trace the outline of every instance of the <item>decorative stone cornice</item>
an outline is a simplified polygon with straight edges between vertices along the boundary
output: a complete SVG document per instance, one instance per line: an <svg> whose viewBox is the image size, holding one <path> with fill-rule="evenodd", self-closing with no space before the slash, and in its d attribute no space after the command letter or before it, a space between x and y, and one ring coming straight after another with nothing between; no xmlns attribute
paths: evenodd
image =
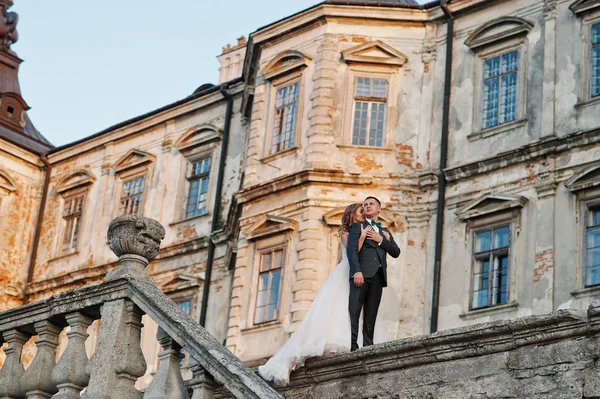
<svg viewBox="0 0 600 399"><path fill-rule="evenodd" d="M290 230L295 230L299 224L295 220L272 215L263 216L247 230L246 235L247 240L253 240L283 233Z"/></svg>
<svg viewBox="0 0 600 399"><path fill-rule="evenodd" d="M299 51L294 50L290 50L279 54L272 59L265 67L262 72L265 79L269 80L293 71L307 66L312 59Z"/></svg>
<svg viewBox="0 0 600 399"><path fill-rule="evenodd" d="M342 57L345 62L380 64L398 66L404 65L409 58L401 52L389 45L379 40L376 40L358 45L342 51Z"/></svg>
<svg viewBox="0 0 600 399"><path fill-rule="evenodd" d="M241 204L273 194L307 184L314 183L343 184L347 185L362 186L366 185L372 182L373 178L370 176L363 176L356 174L347 174L342 171L331 169L309 169L287 175L253 186L244 189L235 194L236 200Z"/></svg>
<svg viewBox="0 0 600 399"><path fill-rule="evenodd" d="M114 171L118 173L128 169L154 162L155 156L151 154L141 150L136 149L132 149L124 155L115 163L113 167Z"/></svg>
<svg viewBox="0 0 600 399"><path fill-rule="evenodd" d="M600 9L600 0L577 0L570 5L569 8L574 14L579 15L588 13Z"/></svg>
<svg viewBox="0 0 600 399"><path fill-rule="evenodd" d="M17 184L16 182L10 175L7 171L0 167L0 189L4 189L8 191L15 191L17 188Z"/></svg>
<svg viewBox="0 0 600 399"><path fill-rule="evenodd" d="M568 190L575 193L579 191L596 187L600 184L600 164L596 164L588 167L573 176L568 180L564 184Z"/></svg>
<svg viewBox="0 0 600 399"><path fill-rule="evenodd" d="M513 150L506 151L479 161L445 169L445 176L448 181L454 181L475 176L480 174L487 173L521 163L528 162L553 154L559 154L577 148L595 144L600 142L600 129L589 130L589 131L573 133L559 138L553 137L526 145Z"/></svg>
<svg viewBox="0 0 600 399"><path fill-rule="evenodd" d="M496 193L489 193L475 199L456 212L456 214L462 222L473 218L500 212L503 211L516 208L522 208L527 202L527 197Z"/></svg>
<svg viewBox="0 0 600 399"><path fill-rule="evenodd" d="M215 126L211 124L204 124L191 127L181 134L180 138L175 142L174 146L182 153L186 153L194 149L222 139L222 132Z"/></svg>
<svg viewBox="0 0 600 399"><path fill-rule="evenodd" d="M96 179L94 175L88 170L84 169L80 169L61 178L56 186L56 190L59 194L76 188L85 186L90 185L94 183Z"/></svg>
<svg viewBox="0 0 600 399"><path fill-rule="evenodd" d="M478 28L465 40L465 44L472 50L476 51L485 46L502 41L527 35L534 25L533 23L519 17L505 16L506 17L501 17L488 22Z"/></svg>

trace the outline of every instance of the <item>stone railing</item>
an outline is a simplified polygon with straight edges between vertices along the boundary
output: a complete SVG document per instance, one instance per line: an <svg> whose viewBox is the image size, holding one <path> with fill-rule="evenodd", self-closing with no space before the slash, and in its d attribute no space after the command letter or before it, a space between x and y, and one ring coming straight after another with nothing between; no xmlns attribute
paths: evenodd
<svg viewBox="0 0 600 399"><path fill-rule="evenodd" d="M7 343L5 349L6 359L0 371L0 399L9 398L110 399L149 398L156 399L173 399L190 398L190 390L194 399L212 397L216 382L236 398L281 398L281 396L243 364L156 287L144 268L157 254L165 231L159 223L149 218L134 216L124 216L111 221L108 233L110 247L119 258L120 268L108 274L105 282L61 293L44 300L0 313L0 345ZM136 380L146 373L146 364L140 345L141 317L145 313L159 325L157 338L162 348L158 370L149 386L142 392L135 388ZM94 353L89 360L85 350L86 330L94 320L99 320L99 331ZM195 364L192 368L195 377L185 385L180 370L182 349L188 352ZM26 371L21 358L24 344L34 335L39 336L35 342L38 351ZM59 333L68 326L68 344L59 359L55 364Z"/></svg>

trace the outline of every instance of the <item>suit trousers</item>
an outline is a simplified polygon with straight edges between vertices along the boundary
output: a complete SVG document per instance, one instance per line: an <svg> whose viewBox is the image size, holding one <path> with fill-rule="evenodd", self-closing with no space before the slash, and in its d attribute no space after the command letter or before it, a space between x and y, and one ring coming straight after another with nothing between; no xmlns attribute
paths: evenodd
<svg viewBox="0 0 600 399"><path fill-rule="evenodd" d="M364 284L360 287L355 286L353 278L350 279L349 309L351 324L351 351L358 350L358 333L361 310L363 310L363 347L373 345L373 339L375 324L382 295L383 288L385 284L382 268L380 267L374 276L370 278L365 278Z"/></svg>

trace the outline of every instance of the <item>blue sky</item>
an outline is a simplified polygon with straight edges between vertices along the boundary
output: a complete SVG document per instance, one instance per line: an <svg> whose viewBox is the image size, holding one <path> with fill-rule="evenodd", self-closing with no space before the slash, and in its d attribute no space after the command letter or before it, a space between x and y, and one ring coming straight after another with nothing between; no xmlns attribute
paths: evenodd
<svg viewBox="0 0 600 399"><path fill-rule="evenodd" d="M114 0L92 1L70 0L55 1L43 0L15 0L11 10L19 14L19 41L12 47L23 61L20 70L20 81L23 97L31 108L29 115L36 126L54 145L61 145L88 136L124 120L147 112L187 96L203 83L216 82L218 77L218 64L216 57L227 43L234 44L239 36L246 36L260 27L319 3L321 0L231 0L227 1L189 0Z"/></svg>

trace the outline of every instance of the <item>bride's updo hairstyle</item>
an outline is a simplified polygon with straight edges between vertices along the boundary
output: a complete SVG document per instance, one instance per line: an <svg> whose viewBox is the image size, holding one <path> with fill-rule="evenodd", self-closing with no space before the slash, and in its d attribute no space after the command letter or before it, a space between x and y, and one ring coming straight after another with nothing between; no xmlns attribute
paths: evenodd
<svg viewBox="0 0 600 399"><path fill-rule="evenodd" d="M352 224L354 220L354 216L356 212L356 209L363 204L358 203L355 203L348 206L345 210L341 220L340 233L345 232L349 232Z"/></svg>

